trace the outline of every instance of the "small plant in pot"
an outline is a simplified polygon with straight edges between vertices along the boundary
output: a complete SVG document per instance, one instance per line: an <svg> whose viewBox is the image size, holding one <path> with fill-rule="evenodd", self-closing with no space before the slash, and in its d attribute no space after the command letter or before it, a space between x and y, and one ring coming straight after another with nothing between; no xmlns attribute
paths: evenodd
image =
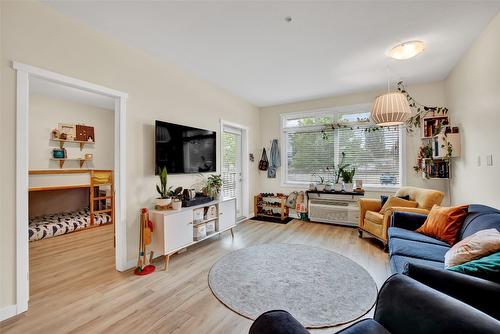
<svg viewBox="0 0 500 334"><path fill-rule="evenodd" d="M320 183L316 184L316 190L319 191L324 191L326 186L324 177L321 175L314 174L319 178L319 182Z"/></svg>
<svg viewBox="0 0 500 334"><path fill-rule="evenodd" d="M182 196L183 198L182 192L183 188L181 187L177 187L175 190L171 191L169 191L169 195L172 199L171 206L173 210L180 210L182 206Z"/></svg>
<svg viewBox="0 0 500 334"><path fill-rule="evenodd" d="M160 185L156 184L156 189L160 195L160 197L155 199L155 205L156 205L163 208L163 207L167 207L171 202L171 198L169 194L170 189L167 188L167 183L168 175L166 167L163 167L163 169L160 169L159 174L160 181Z"/></svg>
<svg viewBox="0 0 500 334"><path fill-rule="evenodd" d="M206 179L204 177L204 186L202 190L204 195L215 199L219 199L223 181L222 182L222 178L220 174L211 174L213 175L209 175Z"/></svg>
<svg viewBox="0 0 500 334"><path fill-rule="evenodd" d="M343 169L341 173L342 179L344 183L345 191L350 192L354 191L353 190L353 180L355 173L355 168L353 168L349 170L345 169Z"/></svg>
<svg viewBox="0 0 500 334"><path fill-rule="evenodd" d="M350 164L347 164L343 161L345 161L345 152L340 153L342 156L340 162L335 170L335 165L334 168L334 173L335 177L334 190L338 192L343 190L343 185L340 181L339 183L341 177L346 169L346 168L350 166ZM351 182L352 184L352 179Z"/></svg>

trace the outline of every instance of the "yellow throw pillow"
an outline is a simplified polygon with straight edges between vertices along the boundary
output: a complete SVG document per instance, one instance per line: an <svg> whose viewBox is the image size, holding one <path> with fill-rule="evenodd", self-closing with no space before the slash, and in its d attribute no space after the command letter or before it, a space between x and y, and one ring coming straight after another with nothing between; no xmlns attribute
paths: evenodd
<svg viewBox="0 0 500 334"><path fill-rule="evenodd" d="M384 215L386 211L394 207L406 207L415 208L419 205L418 204L417 202L403 199L394 196L390 196L383 206L379 212Z"/></svg>
<svg viewBox="0 0 500 334"><path fill-rule="evenodd" d="M474 234L467 237L457 243L450 249L449 249L445 255L445 266L446 268L462 264L500 251L500 232L493 228L491 229L483 230L479 231Z"/></svg>

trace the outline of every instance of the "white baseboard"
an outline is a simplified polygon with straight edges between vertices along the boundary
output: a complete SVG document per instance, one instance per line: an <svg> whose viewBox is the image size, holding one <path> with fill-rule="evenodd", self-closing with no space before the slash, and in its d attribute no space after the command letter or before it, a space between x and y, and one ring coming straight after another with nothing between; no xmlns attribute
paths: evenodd
<svg viewBox="0 0 500 334"><path fill-rule="evenodd" d="M1 308L0 311L0 321L2 321L7 319L17 314L17 305L13 304L15 305L11 305Z"/></svg>

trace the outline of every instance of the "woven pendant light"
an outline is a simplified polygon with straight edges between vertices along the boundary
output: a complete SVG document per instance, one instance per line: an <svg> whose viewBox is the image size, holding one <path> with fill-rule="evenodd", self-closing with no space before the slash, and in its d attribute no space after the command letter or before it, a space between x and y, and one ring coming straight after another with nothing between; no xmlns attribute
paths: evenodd
<svg viewBox="0 0 500 334"><path fill-rule="evenodd" d="M372 121L379 126L391 126L403 124L411 117L411 111L408 102L404 94L397 92L390 92L376 98L372 109L371 116Z"/></svg>

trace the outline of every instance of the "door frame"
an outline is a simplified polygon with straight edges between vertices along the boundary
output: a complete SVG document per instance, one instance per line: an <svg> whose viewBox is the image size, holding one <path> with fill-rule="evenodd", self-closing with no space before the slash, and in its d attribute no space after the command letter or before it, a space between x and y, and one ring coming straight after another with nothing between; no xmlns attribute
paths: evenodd
<svg viewBox="0 0 500 334"><path fill-rule="evenodd" d="M222 135L224 131L224 126L236 128L241 130L242 138L241 137L242 147L241 157L242 177L242 191L241 189L242 196L241 200L242 206L242 217L236 217L239 218L250 218L249 191L249 165L248 154L249 150L248 145L248 137L249 129L245 126L237 123L226 121L220 118L220 171L222 171L223 161L223 156Z"/></svg>
<svg viewBox="0 0 500 334"><path fill-rule="evenodd" d="M14 61L12 65L17 77L16 88L16 315L28 310L29 290L29 247L27 221L28 223L28 202L29 180L28 170L29 152L29 131L28 127L29 113L29 79L35 77L55 83L111 97L115 100L114 115L114 129L115 133L114 148L115 211L115 236L116 240L115 257L116 270L123 271L127 269L126 256L127 252L126 235L125 169L126 163L125 157L126 149L126 101L128 94L78 79Z"/></svg>

